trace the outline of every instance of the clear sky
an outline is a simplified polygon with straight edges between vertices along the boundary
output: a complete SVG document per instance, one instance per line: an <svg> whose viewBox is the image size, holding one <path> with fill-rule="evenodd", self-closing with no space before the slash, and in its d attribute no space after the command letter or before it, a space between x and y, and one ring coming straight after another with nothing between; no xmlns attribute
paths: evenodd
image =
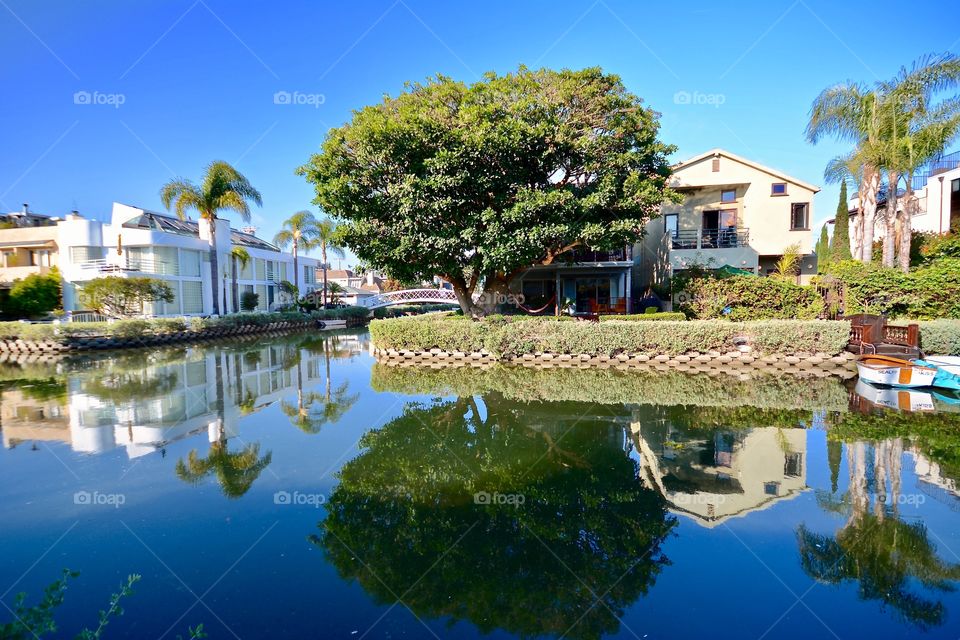
<svg viewBox="0 0 960 640"><path fill-rule="evenodd" d="M269 239L289 214L312 206L313 188L293 173L319 146L327 129L347 121L352 110L399 92L405 82L440 73L469 82L488 70L505 72L519 65L577 68L598 65L621 76L629 88L662 114L661 139L678 146L677 161L718 146L824 187L814 204L816 228L836 210L838 187L823 183L823 165L846 147L830 142L811 147L802 136L811 101L825 86L844 80L871 82L891 76L922 54L960 50L960 3L953 0L912 5L884 1L821 2L816 0L651 2L611 0L450 2L410 0L251 2L242 0L78 1L0 0L0 145L0 210L15 210L28 201L33 211L60 215L76 208L89 217L107 218L113 200L160 211L159 187L173 175L197 179L206 163L219 158L235 164L264 195L264 206L253 213L259 235Z"/></svg>

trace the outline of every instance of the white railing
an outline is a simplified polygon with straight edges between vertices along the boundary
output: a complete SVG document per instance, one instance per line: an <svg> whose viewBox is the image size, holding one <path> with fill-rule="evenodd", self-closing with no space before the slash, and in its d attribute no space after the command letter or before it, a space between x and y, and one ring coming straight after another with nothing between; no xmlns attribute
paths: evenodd
<svg viewBox="0 0 960 640"><path fill-rule="evenodd" d="M364 298L358 299L357 305L372 309L395 305L413 303L457 303L457 298L455 292L449 289L411 289L398 291L387 292Z"/></svg>
<svg viewBox="0 0 960 640"><path fill-rule="evenodd" d="M109 316L94 312L73 312L66 315L65 320L69 322L106 322L110 320Z"/></svg>

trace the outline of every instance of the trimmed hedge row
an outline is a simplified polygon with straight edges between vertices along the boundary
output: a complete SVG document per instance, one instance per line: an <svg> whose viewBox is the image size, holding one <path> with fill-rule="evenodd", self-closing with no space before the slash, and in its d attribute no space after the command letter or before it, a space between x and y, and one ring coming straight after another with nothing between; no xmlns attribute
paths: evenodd
<svg viewBox="0 0 960 640"><path fill-rule="evenodd" d="M616 321L682 321L686 320L686 316L680 312L658 312L656 313L633 314L617 315L606 315L598 317L601 322Z"/></svg>
<svg viewBox="0 0 960 640"><path fill-rule="evenodd" d="M691 351L706 352L710 351L729 352L745 341L757 354L802 352L836 354L843 350L849 338L849 323L844 321L760 321L736 323L726 321L642 322L560 322L536 318L490 318L477 322L465 318L445 317L417 317L373 321L370 326L373 343L381 349L424 351L436 348L451 352L472 352L485 350L499 357L537 353L615 355L622 353L649 353L677 355Z"/></svg>
<svg viewBox="0 0 960 640"><path fill-rule="evenodd" d="M960 320L944 319L938 320L919 322L921 346L924 352L933 355L947 355L960 356Z"/></svg>
<svg viewBox="0 0 960 640"><path fill-rule="evenodd" d="M720 279L711 277L692 279L681 285L691 301L681 305L681 310L692 318L701 319L725 318L733 321L779 319L815 319L821 316L825 310L823 299L813 287L807 287L773 277L734 276Z"/></svg>
<svg viewBox="0 0 960 640"><path fill-rule="evenodd" d="M54 324L50 323L38 324L15 322L0 322L0 339L47 340L75 337L134 337L146 335L163 335L187 331L200 332L208 330L249 326L262 326L279 322L301 322L305 320L324 320L366 318L370 311L363 307L347 307L345 308L320 310L307 314L297 312L245 313L214 317L131 319L123 319L110 322L83 322Z"/></svg>

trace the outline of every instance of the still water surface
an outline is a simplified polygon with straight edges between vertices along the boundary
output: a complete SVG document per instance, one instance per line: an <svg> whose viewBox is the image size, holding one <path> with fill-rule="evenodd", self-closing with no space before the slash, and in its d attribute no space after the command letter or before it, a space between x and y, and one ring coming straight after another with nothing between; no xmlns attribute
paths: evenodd
<svg viewBox="0 0 960 640"><path fill-rule="evenodd" d="M375 365L364 331L123 354L56 365L0 366L0 523L0 602L11 608L19 591L32 603L65 567L79 572L57 612L61 638L96 624L97 613L129 573L143 577L104 637L175 638L200 622L212 638L511 638L515 637L620 638L956 638L960 633L960 414L949 398L913 398L921 412L878 409L838 378L779 379L602 370L426 369Z"/></svg>

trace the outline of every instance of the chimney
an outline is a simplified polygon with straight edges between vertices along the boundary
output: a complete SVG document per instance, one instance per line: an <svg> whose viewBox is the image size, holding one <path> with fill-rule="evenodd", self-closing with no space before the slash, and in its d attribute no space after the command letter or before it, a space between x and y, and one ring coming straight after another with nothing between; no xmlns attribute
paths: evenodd
<svg viewBox="0 0 960 640"><path fill-rule="evenodd" d="M375 283L375 279L374 273L372 269L368 269L366 273L366 283L372 287Z"/></svg>
<svg viewBox="0 0 960 640"><path fill-rule="evenodd" d="M23 203L22 208L22 213L26 215L27 214L29 214L29 204L27 203Z"/></svg>

